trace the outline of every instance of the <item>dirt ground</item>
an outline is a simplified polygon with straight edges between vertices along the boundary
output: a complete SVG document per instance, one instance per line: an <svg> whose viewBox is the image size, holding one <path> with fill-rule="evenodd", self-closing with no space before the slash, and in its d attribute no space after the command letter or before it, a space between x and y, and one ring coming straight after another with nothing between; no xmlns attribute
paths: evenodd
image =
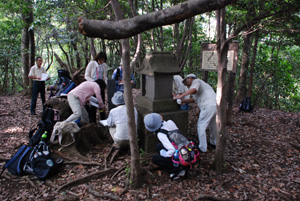
<svg viewBox="0 0 300 201"><path fill-rule="evenodd" d="M85 156L90 162L95 162L90 164L70 163L64 164L59 173L43 183L32 175L19 177L13 176L6 170L0 178L0 200L141 200L249 200L300 200L300 157L299 153L300 137L299 118L298 114L260 108L255 108L253 113L240 112L235 107L232 125L227 126L227 133L228 137L225 154L226 162L224 166L227 170L219 176L212 167L215 150L209 150L205 153L201 153L201 161L188 172L187 178L174 181L170 180L166 172L156 169L151 163L151 157L147 157L141 161L142 167L148 170L147 179L142 187L138 189L131 189L128 180L128 174L130 162L130 152L119 153L108 169L105 169L104 160L111 147L111 140L108 136L103 143L93 147ZM37 123L41 117L29 115L30 107L30 99L19 95L13 96L0 96L0 160L1 166L15 153L20 145L28 143L28 132L31 126ZM198 144L196 129L196 124L199 114L199 110L195 104L191 104L189 115L189 138ZM41 102L38 98L37 113L41 113ZM71 181L75 181L71 186L64 186ZM140 92L134 89L134 97ZM95 173L84 180L79 179Z"/></svg>

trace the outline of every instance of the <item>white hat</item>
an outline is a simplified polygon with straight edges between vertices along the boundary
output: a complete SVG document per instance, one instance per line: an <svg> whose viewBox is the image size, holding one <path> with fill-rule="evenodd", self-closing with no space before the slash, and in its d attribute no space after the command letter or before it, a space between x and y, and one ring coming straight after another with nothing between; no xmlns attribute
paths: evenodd
<svg viewBox="0 0 300 201"><path fill-rule="evenodd" d="M145 126L148 131L153 132L157 130L161 127L162 123L162 119L160 115L157 113L149 113L151 114L147 114L144 118L144 122Z"/></svg>
<svg viewBox="0 0 300 201"><path fill-rule="evenodd" d="M115 105L121 105L125 104L123 96L123 93L121 91L117 91L117 93L116 91L111 99L112 103Z"/></svg>
<svg viewBox="0 0 300 201"><path fill-rule="evenodd" d="M195 74L189 74L183 79L182 83L185 83L186 79L191 77L196 79L197 78Z"/></svg>

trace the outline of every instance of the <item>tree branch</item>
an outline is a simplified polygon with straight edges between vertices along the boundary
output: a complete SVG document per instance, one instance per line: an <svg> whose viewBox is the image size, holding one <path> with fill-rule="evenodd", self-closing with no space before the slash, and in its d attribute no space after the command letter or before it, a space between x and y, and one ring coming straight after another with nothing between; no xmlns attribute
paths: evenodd
<svg viewBox="0 0 300 201"><path fill-rule="evenodd" d="M190 0L181 4L162 10L134 17L130 19L121 20L117 21L99 20L89 20L84 17L80 17L78 21L79 27L79 31L83 34L89 37L99 37L103 39L125 39L151 29L162 26L181 22L184 20L199 14L205 13L213 10L217 10L222 8L231 3L235 2L235 0Z"/></svg>

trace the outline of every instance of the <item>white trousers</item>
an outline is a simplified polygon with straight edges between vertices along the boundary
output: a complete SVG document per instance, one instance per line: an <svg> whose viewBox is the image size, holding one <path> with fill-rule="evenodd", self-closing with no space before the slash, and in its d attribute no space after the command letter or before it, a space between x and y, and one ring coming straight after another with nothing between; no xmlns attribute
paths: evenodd
<svg viewBox="0 0 300 201"><path fill-rule="evenodd" d="M117 131L116 127L110 127L109 130L109 132L111 136L114 141L114 143L122 147L130 146L129 145L129 140L121 139L117 138L116 133L117 135Z"/></svg>
<svg viewBox="0 0 300 201"><path fill-rule="evenodd" d="M88 123L90 122L89 120L89 116L87 111L86 111L85 107L81 107L79 99L76 95L70 94L69 93L67 97L69 105L73 113L73 114L68 117L65 121L71 122L75 121L79 118L81 118L81 121Z"/></svg>
<svg viewBox="0 0 300 201"><path fill-rule="evenodd" d="M197 129L199 141L199 148L202 152L206 152L207 151L207 147L206 130L208 126L210 130L210 143L214 145L216 145L216 136L217 132L216 117L216 105L209 105L207 106L201 107L200 110L199 118L197 124Z"/></svg>

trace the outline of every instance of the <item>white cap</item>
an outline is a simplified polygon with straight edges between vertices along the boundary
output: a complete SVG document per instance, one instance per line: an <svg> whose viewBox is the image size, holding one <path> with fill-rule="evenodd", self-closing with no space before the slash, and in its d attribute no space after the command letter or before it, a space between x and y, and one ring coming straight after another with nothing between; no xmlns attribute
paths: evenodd
<svg viewBox="0 0 300 201"><path fill-rule="evenodd" d="M196 79L197 78L195 74L188 74L184 79L182 82L183 84L186 80L186 79L191 77Z"/></svg>

